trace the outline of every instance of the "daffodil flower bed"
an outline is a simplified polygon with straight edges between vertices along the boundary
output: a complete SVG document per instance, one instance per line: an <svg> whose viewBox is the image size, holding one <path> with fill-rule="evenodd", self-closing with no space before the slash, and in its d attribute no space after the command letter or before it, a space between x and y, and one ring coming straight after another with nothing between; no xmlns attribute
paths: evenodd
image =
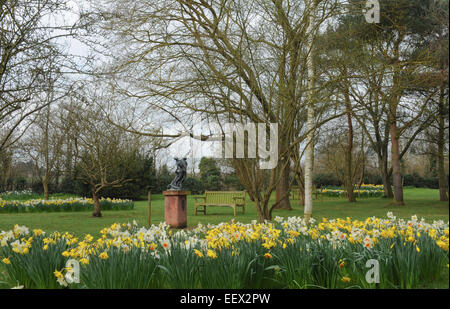
<svg viewBox="0 0 450 309"><path fill-rule="evenodd" d="M19 191L11 191L1 192L0 195L0 199L7 199L11 200L12 199L16 200L31 199L32 197L38 195L30 190L21 190Z"/></svg>
<svg viewBox="0 0 450 309"><path fill-rule="evenodd" d="M58 211L84 211L93 210L94 201L89 198L69 198L67 199L52 199L48 200L36 199L24 201L12 200L4 200L0 199L0 213L35 212L40 212L47 211L45 212ZM133 209L134 205L133 201L129 200L102 198L100 201L101 210L124 210Z"/></svg>
<svg viewBox="0 0 450 309"><path fill-rule="evenodd" d="M362 183L361 188L355 187L353 192L359 197L363 198L376 197L380 197L384 195L384 185L363 184ZM331 188L324 188L320 190L320 193L324 195L324 196L335 197L345 197L346 195L346 190L338 188L333 188L329 187Z"/></svg>
<svg viewBox="0 0 450 309"><path fill-rule="evenodd" d="M48 235L39 229L31 231L23 226L15 226L12 230L0 232L0 260L8 276L7 281L29 288L198 288L347 288L414 288L440 278L448 269L449 226L442 221L427 222L414 216L410 220L398 219L390 212L386 218L369 218L364 221L353 220L349 218L307 223L301 218L291 217L286 219L278 217L272 222L245 224L233 221L214 225L199 225L192 229L174 231L163 223L146 228L131 224L115 224L101 231L101 237L95 241L91 234L79 239L70 234L55 233ZM379 284L366 281L368 260L376 260L379 264ZM74 259L80 267L78 273L66 263ZM79 275L79 280L73 279Z"/></svg>

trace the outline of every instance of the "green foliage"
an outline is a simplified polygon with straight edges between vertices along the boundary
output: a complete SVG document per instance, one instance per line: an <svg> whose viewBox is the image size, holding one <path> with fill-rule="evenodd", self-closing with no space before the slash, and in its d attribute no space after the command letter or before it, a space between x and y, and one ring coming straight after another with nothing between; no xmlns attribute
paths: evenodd
<svg viewBox="0 0 450 309"><path fill-rule="evenodd" d="M64 267L66 259L61 254L68 246L65 239L58 239L53 243L49 244L47 249L44 249L44 235L40 235L34 237L32 246L27 254L14 254L10 247L0 247L0 255L9 258L10 264L4 266L7 276L6 280L14 287L18 283L26 288L48 288L53 289L61 287L55 279L53 272Z"/></svg>
<svg viewBox="0 0 450 309"><path fill-rule="evenodd" d="M351 2L355 7L354 14L341 17L341 21L358 25L359 33L367 38L376 36L385 38L391 36L393 32L401 30L405 34L419 34L424 35L430 32L433 27L431 12L436 2L440 2L435 0L401 0L379 1L380 5L380 23L374 24L370 24L365 21L364 15L359 13L365 7L366 1L362 0L352 0Z"/></svg>
<svg viewBox="0 0 450 309"><path fill-rule="evenodd" d="M183 187L187 190L191 191L192 194L201 194L203 191L204 193L204 185L200 179L193 177L187 177L183 185Z"/></svg>
<svg viewBox="0 0 450 309"><path fill-rule="evenodd" d="M236 174L225 174L223 178L223 183L226 188L231 191L243 191L244 189L244 188Z"/></svg>
<svg viewBox="0 0 450 309"><path fill-rule="evenodd" d="M330 173L331 174L317 174L313 176L313 182L316 187L335 186L341 186L342 184L339 180L335 175Z"/></svg>
<svg viewBox="0 0 450 309"><path fill-rule="evenodd" d="M416 173L412 173L414 174L408 174L404 175L404 186L410 186L420 188L430 188L435 189L439 188L439 179L436 177L431 177L425 178Z"/></svg>
<svg viewBox="0 0 450 309"><path fill-rule="evenodd" d="M168 189L167 188L167 187L171 182L174 176L173 174L169 172L167 165L163 165L158 172L153 183L152 184L152 192L156 193L160 193Z"/></svg>
<svg viewBox="0 0 450 309"><path fill-rule="evenodd" d="M198 272L200 260L197 257L192 250L186 250L184 245L185 244L179 241L170 241L170 250L164 250L162 254L162 259L159 266L162 270L164 275L162 279L165 283L166 288L180 289L197 288L199 287L198 282Z"/></svg>
<svg viewBox="0 0 450 309"><path fill-rule="evenodd" d="M113 247L108 252L108 259L102 259L98 256L92 256L89 261L89 265L82 265L80 271L82 286L89 289L138 289L161 288L163 282L159 280L161 271L156 260L152 255L145 252L140 248L131 247L127 254L123 254L122 249Z"/></svg>
<svg viewBox="0 0 450 309"><path fill-rule="evenodd" d="M218 191L222 187L221 180L221 174L220 170L217 166L217 161L213 158L202 157L202 158L199 164L200 175L200 179L203 184L204 190L213 191Z"/></svg>

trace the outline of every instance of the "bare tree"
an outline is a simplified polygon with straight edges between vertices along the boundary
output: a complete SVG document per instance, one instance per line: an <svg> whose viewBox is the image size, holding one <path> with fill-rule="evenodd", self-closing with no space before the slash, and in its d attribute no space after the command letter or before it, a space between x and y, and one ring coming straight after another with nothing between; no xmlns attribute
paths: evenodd
<svg viewBox="0 0 450 309"><path fill-rule="evenodd" d="M49 184L56 179L58 175L56 172L62 157L62 146L63 138L52 115L51 105L49 105L40 113L33 125L28 132L24 139L23 145L23 149L33 161L35 165L36 172L43 186L44 197L45 201L49 199Z"/></svg>
<svg viewBox="0 0 450 309"><path fill-rule="evenodd" d="M57 62L62 54L54 42L57 38L70 35L67 28L52 25L47 21L50 16L56 16L61 10L65 9L65 2L53 0L2 0L0 4L0 124L1 128L0 135L0 152L18 140L23 134L33 120L33 115L52 102L42 101L36 97L47 87L47 75L58 70Z"/></svg>
<svg viewBox="0 0 450 309"><path fill-rule="evenodd" d="M127 182L132 181L132 179L127 179L125 175L133 163L130 156L132 154L145 146L140 136L132 135L111 125L106 119L105 115L99 107L105 98L98 94L95 89L90 89L91 94L85 96L85 103L78 102L78 110L76 114L71 115L72 126L76 128L73 132L77 132L77 166L79 170L77 177L87 184L91 190L94 203L93 217L101 217L100 198L101 190L108 187L120 187Z"/></svg>
<svg viewBox="0 0 450 309"><path fill-rule="evenodd" d="M283 193L274 205L268 205L272 190L277 187L297 145L305 140L305 132L310 133L324 122L323 116L325 97L313 100L321 91L307 82L308 76L307 64L311 46L308 42L308 33L320 27L334 11L340 1L319 1L315 2L278 0L269 1L217 0L186 1L182 0L157 2L151 1L133 2L112 0L93 5L98 10L90 16L101 22L103 33L115 44L114 53L110 55L114 64L105 71L118 73L111 86L115 93L148 104L149 109L168 116L189 132L191 124L187 120L195 114L202 114L217 123L236 122L245 124L249 122L266 124L277 123L281 135L278 141L280 164L270 172L257 171L258 162L250 159L237 160L235 168L243 184L256 203L260 219L270 219L272 210L289 195L287 186L283 186ZM178 137L182 134L163 134L161 128L144 131L130 121L121 126L129 131L154 136ZM310 114L309 128L293 125L300 119L304 120L300 114L313 104L316 114ZM315 24L310 23L310 15L314 10L317 16ZM337 117L329 114L329 118Z"/></svg>

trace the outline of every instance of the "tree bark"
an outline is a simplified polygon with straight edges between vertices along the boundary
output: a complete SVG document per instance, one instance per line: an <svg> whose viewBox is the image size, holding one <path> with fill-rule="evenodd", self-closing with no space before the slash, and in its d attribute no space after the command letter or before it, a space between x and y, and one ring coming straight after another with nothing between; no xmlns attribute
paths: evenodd
<svg viewBox="0 0 450 309"><path fill-rule="evenodd" d="M438 119L439 123L438 142L438 165L439 187L440 201L448 201L449 199L447 194L448 192L448 186L446 174L444 158L445 142L445 121L444 117L446 116L444 103L445 97L445 84L443 84L440 89L439 108L439 114Z"/></svg>
<svg viewBox="0 0 450 309"><path fill-rule="evenodd" d="M387 157L380 157L379 155L379 163L380 167L379 168L382 181L384 188L385 197L387 198L391 198L392 199L394 197L392 189L392 185L389 173L388 166L388 162Z"/></svg>
<svg viewBox="0 0 450 309"><path fill-rule="evenodd" d="M356 202L356 198L354 192L354 188L352 178L352 164L351 159L352 161L352 156L351 154L347 152L346 155L346 166L345 185L349 202Z"/></svg>
<svg viewBox="0 0 450 309"><path fill-rule="evenodd" d="M100 200L98 194L94 188L93 193L93 198L94 206L93 217L100 217L102 216L101 211L100 204Z"/></svg>
<svg viewBox="0 0 450 309"><path fill-rule="evenodd" d="M255 201L256 207L258 210L258 220L261 224L262 223L266 220L272 220L272 215L270 210L269 207L264 207L264 203L258 198L256 198Z"/></svg>
<svg viewBox="0 0 450 309"><path fill-rule="evenodd" d="M346 167L345 184L349 202L357 202L354 194L353 184L352 169L353 171L352 164L353 138L353 127L351 115L351 104L349 94L349 84L346 89L345 98L347 113L348 135L348 143L346 157ZM347 76L347 71L345 71L345 75Z"/></svg>
<svg viewBox="0 0 450 309"><path fill-rule="evenodd" d="M397 127L394 119L390 125L391 149L391 162L393 170L394 199L394 204L400 205L404 205L403 194L403 188L401 170L400 159L399 138L397 132Z"/></svg>
<svg viewBox="0 0 450 309"><path fill-rule="evenodd" d="M301 201L301 205L304 206L305 206L305 195L304 182L303 177L302 177L299 182L299 193Z"/></svg>
<svg viewBox="0 0 450 309"><path fill-rule="evenodd" d="M49 195L48 178L46 177L44 177L42 181L44 193L44 200L49 200Z"/></svg>
<svg viewBox="0 0 450 309"><path fill-rule="evenodd" d="M364 147L364 132L361 137L361 152L362 156L361 173L360 178L358 184L358 190L361 190L361 187L364 181L365 173L366 157Z"/></svg>
<svg viewBox="0 0 450 309"><path fill-rule="evenodd" d="M305 197L304 218L307 224L312 216L312 209L313 205L312 201L313 177L314 151L314 107L315 69L313 53L313 43L316 18L316 10L317 4L315 0L309 1L311 9L307 31L308 38L307 43L307 49L308 53L307 57L308 85L308 98L307 117L306 128L307 132L305 156Z"/></svg>
<svg viewBox="0 0 450 309"><path fill-rule="evenodd" d="M400 45L403 39L404 35L400 34L398 39L394 42L394 52L393 79L393 83L391 95L391 100L389 103L389 131L391 142L391 163L393 174L394 198L393 203L397 205L404 205L403 196L403 187L401 171L400 156L400 147L399 142L400 136L397 124L397 111L400 100L400 92L401 71L402 69L400 63Z"/></svg>
<svg viewBox="0 0 450 309"><path fill-rule="evenodd" d="M276 191L276 200L278 204L276 208L277 209L283 209L292 210L292 208L290 202L289 194L290 186L290 181L289 177L290 167L289 162L284 169L281 172L280 180L277 186ZM286 163L282 161L281 161L277 164L279 164L282 166Z"/></svg>

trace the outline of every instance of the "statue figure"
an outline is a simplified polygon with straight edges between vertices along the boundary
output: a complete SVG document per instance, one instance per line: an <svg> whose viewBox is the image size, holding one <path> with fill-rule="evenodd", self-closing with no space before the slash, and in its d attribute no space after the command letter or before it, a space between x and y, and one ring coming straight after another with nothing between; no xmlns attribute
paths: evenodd
<svg viewBox="0 0 450 309"><path fill-rule="evenodd" d="M187 159L185 158L181 159L175 158L177 168L176 169L176 175L175 177L169 185L167 190L182 190L182 185L186 177L187 169Z"/></svg>

